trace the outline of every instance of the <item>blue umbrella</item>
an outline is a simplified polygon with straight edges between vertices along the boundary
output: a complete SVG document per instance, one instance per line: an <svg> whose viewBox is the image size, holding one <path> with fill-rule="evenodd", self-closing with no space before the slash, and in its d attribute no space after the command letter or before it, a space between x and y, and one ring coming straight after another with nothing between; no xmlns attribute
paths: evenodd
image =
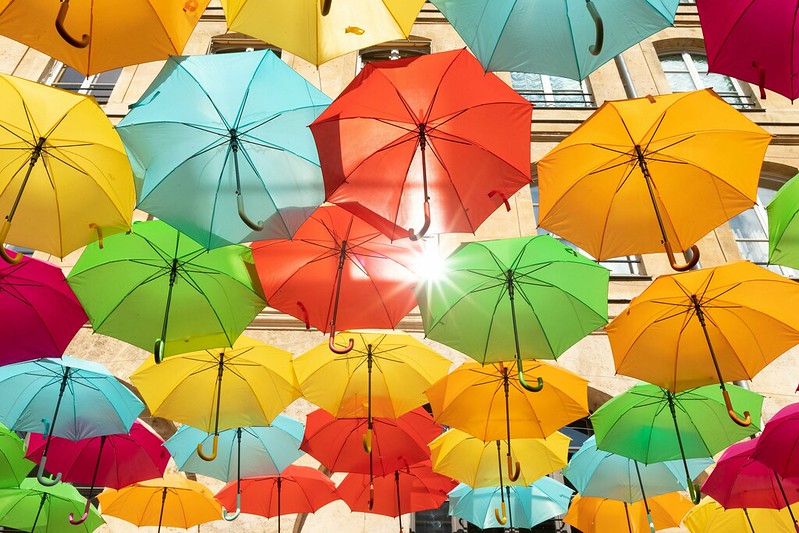
<svg viewBox="0 0 799 533"><path fill-rule="evenodd" d="M502 525L497 519L495 511L500 505L501 496L499 487L489 487L474 489L463 483L459 485L449 493L449 514L463 519L484 529L491 528L531 528L544 521L566 513L573 493L571 489L549 477L543 477L528 486L506 486L506 498L508 502L508 522Z"/></svg>
<svg viewBox="0 0 799 533"><path fill-rule="evenodd" d="M290 237L324 199L324 187L315 144L308 126L332 101L268 50L232 54L170 57L156 79L117 127L134 168L139 208L170 224L209 249L240 242Z"/></svg>
<svg viewBox="0 0 799 533"><path fill-rule="evenodd" d="M49 444L52 436L56 436L76 441L86 438L112 434L127 433L139 414L144 410L144 404L100 363L83 360L65 355L61 358L43 358L0 367L0 421L14 431L33 431L46 433L46 443L38 471L39 483L48 486L54 486L61 478L60 472L53 481L43 477Z"/></svg>

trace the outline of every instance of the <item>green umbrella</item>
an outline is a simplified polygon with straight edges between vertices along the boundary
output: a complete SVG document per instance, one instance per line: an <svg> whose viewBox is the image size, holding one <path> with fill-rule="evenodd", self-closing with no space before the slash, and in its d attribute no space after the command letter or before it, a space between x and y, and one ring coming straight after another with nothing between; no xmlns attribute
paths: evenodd
<svg viewBox="0 0 799 533"><path fill-rule="evenodd" d="M241 245L226 246L209 251L196 242L161 221L135 222L131 233L115 235L106 239L102 250L95 242L87 247L70 273L68 282L83 306L96 332L120 339L144 349L154 348L156 363L164 356L215 347L230 346L253 319L266 305L255 273L251 250Z"/></svg>
<svg viewBox="0 0 799 533"><path fill-rule="evenodd" d="M686 459L711 457L729 445L759 432L763 397L759 394L728 384L727 389L731 397L751 413L752 420L749 426L742 427L729 418L721 389L714 384L681 392L675 394L658 386L647 384L639 384L610 400L591 415L598 449L614 453L647 464L675 460L682 460L692 498L698 503L699 492L694 486Z"/></svg>
<svg viewBox="0 0 799 533"><path fill-rule="evenodd" d="M535 387L528 385L523 376L522 359L555 359L586 335L607 323L607 303L609 271L550 236L536 236L467 243L462 245L446 259L442 278L427 280L418 287L417 294L425 332L428 337L463 352L483 364L514 360L518 363L519 382L530 391L540 390L542 381Z"/></svg>
<svg viewBox="0 0 799 533"><path fill-rule="evenodd" d="M71 484L59 483L52 486L41 485L34 477L23 480L19 488L0 489L0 525L33 533L46 533L58 531L81 532L92 532L105 522L94 506L90 507L87 519L83 523L70 525L69 515L79 516L83 514L86 501Z"/></svg>
<svg viewBox="0 0 799 533"><path fill-rule="evenodd" d="M768 214L769 252L768 262L799 269L799 220L796 216L799 211L799 174L782 186L766 208Z"/></svg>
<svg viewBox="0 0 799 533"><path fill-rule="evenodd" d="M25 458L25 451L23 441L19 438L15 432L11 431L4 425L0 423L0 488L12 488L19 487L20 483L32 470L35 464Z"/></svg>

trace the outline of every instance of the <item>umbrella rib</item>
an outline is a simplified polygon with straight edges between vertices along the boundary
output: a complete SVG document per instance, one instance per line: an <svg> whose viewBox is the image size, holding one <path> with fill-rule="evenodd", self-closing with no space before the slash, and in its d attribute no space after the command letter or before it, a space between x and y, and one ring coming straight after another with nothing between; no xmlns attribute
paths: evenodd
<svg viewBox="0 0 799 533"><path fill-rule="evenodd" d="M428 335L451 311L456 306L461 302L469 297L472 292L476 292L484 290L489 290L498 286L499 285L491 287L492 286L483 286L477 289L474 289L468 292L465 292L459 296L439 318L433 321L429 328Z"/></svg>
<svg viewBox="0 0 799 533"><path fill-rule="evenodd" d="M63 253L64 247L64 232L60 222L62 221L60 202L58 196L58 192L56 188L55 180L50 169L50 163L47 157L42 157L42 165L53 190L53 198L55 203L57 215L57 220L58 222L55 227L58 233L59 251L59 255ZM53 157L48 152L48 156Z"/></svg>
<svg viewBox="0 0 799 533"><path fill-rule="evenodd" d="M484 362L488 352L488 348L491 340L491 333L493 329L494 321L496 317L499 306L502 301L507 289L506 287L502 287L496 297L496 300L494 305L494 309L490 316L489 322L487 326L487 332L484 345L482 352L482 358Z"/></svg>
<svg viewBox="0 0 799 533"><path fill-rule="evenodd" d="M205 89L202 83L195 77L193 73L188 70L183 64L175 61L177 67L184 71L196 84L199 89L207 98L209 102L216 112L227 130L229 131L231 127L225 117L217 106L213 99L210 95Z"/></svg>
<svg viewBox="0 0 799 533"><path fill-rule="evenodd" d="M269 56L269 53L264 53L253 70L251 74L240 103L239 108L233 121L233 129L237 131L240 125L240 121L247 103L254 79L260 68L262 67ZM270 119L275 118L281 114L279 113Z"/></svg>
<svg viewBox="0 0 799 533"><path fill-rule="evenodd" d="M149 275L149 276L137 284L121 298L119 300L116 304L97 325L92 324L94 331L97 332L104 324L125 301L128 296L145 284L167 275L168 271L160 271Z"/></svg>
<svg viewBox="0 0 799 533"><path fill-rule="evenodd" d="M292 233L281 213L281 211L276 202L263 177L247 151L246 146L241 146L241 151L245 159L254 173L256 174L264 191L274 207L285 230L287 235L291 235Z"/></svg>
<svg viewBox="0 0 799 533"><path fill-rule="evenodd" d="M226 340L227 340L228 346L232 346L235 339L231 340L226 328L217 312L216 308L209 299L206 294L202 291L197 291L207 303L213 314L216 318L218 323L221 328ZM192 288L199 287L199 284L193 279L189 273L184 270L184 272L189 279L190 279L192 283ZM246 289L251 290L249 287ZM212 276L210 279L214 279Z"/></svg>

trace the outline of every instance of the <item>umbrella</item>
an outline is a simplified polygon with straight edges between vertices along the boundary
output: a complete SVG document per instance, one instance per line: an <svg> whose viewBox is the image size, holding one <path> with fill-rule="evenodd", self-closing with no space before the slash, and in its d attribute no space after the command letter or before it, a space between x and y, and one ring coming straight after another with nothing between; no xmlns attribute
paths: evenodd
<svg viewBox="0 0 799 533"><path fill-rule="evenodd" d="M37 476L42 485L51 486L60 481L62 474L58 473L54 481L43 478L49 448L53 435L75 441L91 437L121 433L127 433L144 407L141 401L123 385L100 363L78 359L65 355L61 359L45 358L0 367L0 420L14 431L40 431L44 425L45 441ZM65 408L61 410L62 402Z"/></svg>
<svg viewBox="0 0 799 533"><path fill-rule="evenodd" d="M330 479L317 469L303 466L291 465L278 475L242 479L240 491L235 483L229 483L217 493L216 498L225 508L231 508L239 499L241 503L241 512L263 516L269 518L278 516L278 533L281 529L280 518L283 514L305 513L314 512L331 502L339 499L335 485Z"/></svg>
<svg viewBox="0 0 799 533"><path fill-rule="evenodd" d="M240 513L240 486L242 478L278 474L303 455L299 448L304 428L300 422L284 415L278 415L268 427L239 427L220 432L218 437L221 442L221 454L208 462L201 454L201 450L211 437L207 433L187 425L182 426L165 444L175 458L180 470L197 473L225 481L237 480L237 511L230 516L223 507L223 517L228 521L236 520Z"/></svg>
<svg viewBox="0 0 799 533"><path fill-rule="evenodd" d="M7 243L43 251L61 257L105 235L129 230L135 201L135 193L130 166L122 143L106 115L92 98L3 74L0 78L0 98L4 103L0 117L0 144L4 148L0 154L0 212L6 217L0 229L0 254L6 262L19 262L21 253L12 258L2 245ZM10 14L0 8L0 21ZM25 11L32 13L33 6L26 4ZM0 7L10 2L0 0ZM42 8L34 18L41 18Z"/></svg>
<svg viewBox="0 0 799 533"><path fill-rule="evenodd" d="M171 456L163 446L163 439L140 422L135 421L127 434L114 434L88 438L75 441L57 437L51 439L55 445L49 456L49 464L51 468L60 472L64 481L90 486L89 492L82 518L77 519L70 515L70 522L74 525L86 520L90 512L90 500L95 487L107 487L120 488L136 482L162 476ZM36 433L28 433L27 458L37 462L42 460L48 442L44 435Z"/></svg>
<svg viewBox="0 0 799 533"><path fill-rule="evenodd" d="M795 456L799 449L799 402L787 406L780 410L766 423L762 433L757 440L757 444L752 453L752 458L768 466L784 478L794 478L799 477L799 461Z"/></svg>
<svg viewBox="0 0 799 533"><path fill-rule="evenodd" d="M799 226L795 222L799 221L796 216L799 199L799 179L795 176L781 187L772 200L766 207L768 218L769 250L768 263L795 267L799 268Z"/></svg>
<svg viewBox="0 0 799 533"><path fill-rule="evenodd" d="M753 392L731 385L728 394L751 412L752 423L746 427L732 422L726 414L726 407L720 390L714 386L705 386L676 394L655 385L639 384L610 400L592 414L591 418L596 435L597 447L601 450L612 452L645 464L682 459L688 488L695 503L699 501L699 492L693 485L691 472L686 459L711 457L729 445L757 432L760 426L760 414L763 397Z"/></svg>
<svg viewBox="0 0 799 533"><path fill-rule="evenodd" d="M132 233L106 239L104 250L93 244L86 248L69 274L68 282L86 310L95 331L130 343L144 349L154 348L154 356L157 363L165 356L222 345L231 346L233 342L265 305L254 274L250 250L243 246L232 246L209 251L161 221L134 222Z"/></svg>
<svg viewBox="0 0 799 533"><path fill-rule="evenodd" d="M412 289L418 279L411 269L421 260L421 248L408 242L393 244L373 227L336 206L322 206L299 229L292 240L271 240L252 244L253 254L264 291L270 306L304 321L307 328L314 327L325 333L330 332L329 345L331 351L342 354L352 349L355 343L352 339L343 347L335 347L335 333L337 329L362 328L392 328L417 305Z"/></svg>
<svg viewBox="0 0 799 533"><path fill-rule="evenodd" d="M556 2L514 0L497 5L487 0L464 2L456 0L432 0L472 50L487 71L531 72L582 80L610 59L655 33L672 25L679 0L564 0Z"/></svg>
<svg viewBox="0 0 799 533"><path fill-rule="evenodd" d="M123 4L76 0L71 6L68 0L61 0L60 4L47 0L1 0L0 5L0 33L66 63L87 76L125 66L163 59L169 55L180 53L210 0L174 1L154 9L148 0L131 1Z"/></svg>
<svg viewBox="0 0 799 533"><path fill-rule="evenodd" d="M83 512L86 500L72 485L61 483L50 485L42 485L34 478L23 479L19 488L8 488L0 489L0 526L36 533L46 533L50 531L90 532L101 526L105 522L95 507L91 505L86 519L80 523L80 527L66 525L69 517Z"/></svg>
<svg viewBox="0 0 799 533"><path fill-rule="evenodd" d="M201 442L195 447L201 458L210 461L217 456L220 430L248 426L269 425L284 408L300 396L293 370L290 353L243 336L238 338L231 349L223 348L194 352L168 358L159 365L147 360L131 376L131 380L137 387L153 415L193 426L209 433L214 431L212 452L207 456L203 451Z"/></svg>
<svg viewBox="0 0 799 533"><path fill-rule="evenodd" d="M642 533L650 531L645 508L642 502L630 504L616 500L581 496L577 495L572 501L570 508L563 520L567 523L578 528L585 533ZM650 503L654 525L658 529L678 527L684 515L694 506L689 500L679 493L671 493L651 498Z"/></svg>
<svg viewBox="0 0 799 533"><path fill-rule="evenodd" d="M527 486L505 486L506 492L508 516L506 523L508 528L531 528L544 521L554 518L567 512L573 491L550 477L545 476ZM497 519L493 511L501 505L498 487L489 487L474 489L465 484L460 484L449 493L449 514L467 521L483 529L504 527Z"/></svg>
<svg viewBox="0 0 799 533"><path fill-rule="evenodd" d="M24 443L17 434L11 431L0 423L0 489L5 488L14 488L19 487L21 483L36 465L26 458Z"/></svg>
<svg viewBox="0 0 799 533"><path fill-rule="evenodd" d="M370 0L321 0L306 0L289 4L276 0L259 1L237 0L221 0L229 29L247 34L280 47L318 66L336 57L386 41L408 38L411 28L423 4L424 0L384 0L377 2Z"/></svg>
<svg viewBox="0 0 799 533"><path fill-rule="evenodd" d="M290 238L302 223L324 199L324 188L313 138L307 127L329 103L329 99L269 50L228 54L170 57L156 79L117 127L133 164L138 196L138 207L166 222L209 249L236 243L277 238Z"/></svg>
<svg viewBox="0 0 799 533"><path fill-rule="evenodd" d="M3 365L42 357L60 357L81 326L88 320L84 311L74 294L66 283L61 269L49 263L20 255L22 261L11 265L0 263L0 306L3 310L3 319L0 323L0 337L4 342Z"/></svg>
<svg viewBox="0 0 799 533"><path fill-rule="evenodd" d="M318 147L327 200L344 208L378 228L393 240L409 237L415 240L427 233L472 232L503 203L510 210L509 199L517 190L530 184L530 128L532 105L494 75L486 72L466 49L411 58L368 64L318 119L310 125Z"/></svg>
<svg viewBox="0 0 799 533"><path fill-rule="evenodd" d="M555 359L586 335L607 323L607 300L609 271L548 235L465 243L447 258L444 268L445 273L440 279L424 281L417 291L426 336L463 352L481 363L515 360L519 370L519 380L526 389L531 390L524 379L522 358Z"/></svg>
<svg viewBox="0 0 799 533"><path fill-rule="evenodd" d="M747 426L750 422L746 412L742 420L735 412L726 392L725 381L750 379L771 361L799 342L799 319L789 303L799 298L799 285L778 274L745 261L741 261L713 268L659 277L606 327L618 373L644 380L664 387L674 392L716 382L720 384L730 415L737 423Z"/></svg>
<svg viewBox="0 0 799 533"><path fill-rule="evenodd" d="M689 270L699 261L699 252L694 243L722 223L754 205L762 160L771 136L708 89L682 93L606 102L576 130L537 163L540 192L539 226L567 239L600 260L614 257L656 252L664 248L674 270ZM672 250L685 250L689 247L694 257L686 264L678 264Z"/></svg>
<svg viewBox="0 0 799 533"><path fill-rule="evenodd" d="M196 481L189 480L180 475L168 474L163 477L139 482L119 490L108 489L97 496L103 514L116 517L138 526L157 526L159 533L162 526L186 528L220 519L220 506L209 489Z"/></svg>
<svg viewBox="0 0 799 533"><path fill-rule="evenodd" d="M705 498L702 502L692 509L685 515L683 523L691 533L727 533L731 532L772 533L795 533L795 529L786 509L779 511L772 509L726 509L710 498Z"/></svg>

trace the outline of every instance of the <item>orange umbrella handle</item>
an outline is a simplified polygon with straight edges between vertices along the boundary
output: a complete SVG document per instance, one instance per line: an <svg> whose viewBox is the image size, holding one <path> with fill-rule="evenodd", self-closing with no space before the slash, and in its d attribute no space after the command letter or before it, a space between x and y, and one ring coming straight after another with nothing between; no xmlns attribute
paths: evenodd
<svg viewBox="0 0 799 533"><path fill-rule="evenodd" d="M510 480L515 482L520 476L520 463L517 461L514 462L510 454L507 456L508 472L508 476Z"/></svg>
<svg viewBox="0 0 799 533"><path fill-rule="evenodd" d="M680 272L690 270L699 262L700 254L698 247L696 245L692 245L690 249L691 253L691 258L689 262L684 264L677 264L671 245L667 240L663 244L671 266L673 270Z"/></svg>
<svg viewBox="0 0 799 533"><path fill-rule="evenodd" d="M64 41L65 41L72 46L78 48L84 48L88 46L90 42L90 36L87 34L83 34L81 39L79 40L71 36L66 30L64 26L64 21L66 17L69 4L69 0L61 0L61 5L56 18L55 25L57 31Z"/></svg>
<svg viewBox="0 0 799 533"><path fill-rule="evenodd" d="M99 249L103 249L104 248L103 237L103 233L102 228L98 225L94 223L89 223L89 227L96 230L98 237L98 245Z"/></svg>
<svg viewBox="0 0 799 533"><path fill-rule="evenodd" d="M500 525L503 525L507 523L506 506L504 500L501 504L501 512L496 508L494 508L494 512L495 518Z"/></svg>
<svg viewBox="0 0 799 533"><path fill-rule="evenodd" d="M723 397L727 408L729 417L737 424L743 427L751 426L751 417L749 411L744 411L744 419L742 419L736 414L734 410L727 390L722 390Z"/></svg>
<svg viewBox="0 0 799 533"><path fill-rule="evenodd" d="M0 229L0 257L6 262L10 264L15 264L19 263L22 259L23 254L17 252L13 257L9 255L9 251L5 248L4 244L8 233L10 229L10 223L7 218L3 225Z"/></svg>
<svg viewBox="0 0 799 533"><path fill-rule="evenodd" d="M205 455L203 449L203 444L202 442L197 445L197 453L200 457L202 459L209 462L214 460L217 456L218 448L218 434L215 433L213 438L212 451L210 456Z"/></svg>
<svg viewBox="0 0 799 533"><path fill-rule="evenodd" d="M428 230L430 226L431 222L431 217L429 201L426 200L424 204L424 223L418 234L415 233L413 229L408 229L408 236L412 241L416 241L424 236Z"/></svg>
<svg viewBox="0 0 799 533"><path fill-rule="evenodd" d="M596 7L591 0L586 0L586 6L594 22L596 30L596 35L595 44L589 46L589 52L595 56L599 55L602 51L604 38L604 27L602 19Z"/></svg>
<svg viewBox="0 0 799 533"><path fill-rule="evenodd" d="M323 0L321 6L321 15L326 17L329 13L331 8L332 0Z"/></svg>

